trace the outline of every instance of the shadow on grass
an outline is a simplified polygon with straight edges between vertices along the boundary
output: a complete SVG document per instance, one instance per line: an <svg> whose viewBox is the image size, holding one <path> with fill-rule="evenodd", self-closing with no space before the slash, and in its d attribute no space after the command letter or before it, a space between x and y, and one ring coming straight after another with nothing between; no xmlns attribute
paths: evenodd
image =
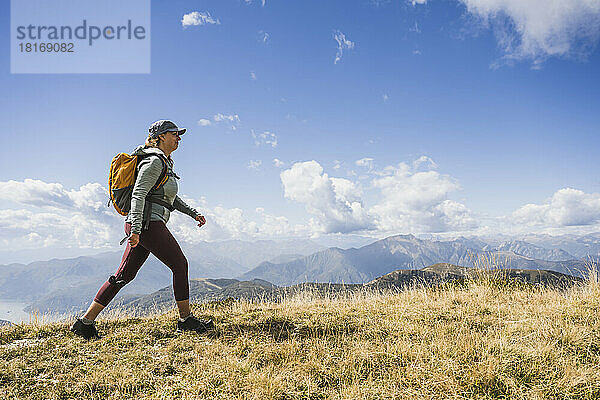
<svg viewBox="0 0 600 400"><path fill-rule="evenodd" d="M222 324L214 331L209 333L209 337L231 340L239 336L249 335L252 336L265 336L276 342L286 341L293 338L324 337L342 335L347 335L355 333L358 329L356 325L347 323L345 324L334 324L322 325L300 324L288 318L280 317L270 317L265 320L253 323L238 323Z"/></svg>

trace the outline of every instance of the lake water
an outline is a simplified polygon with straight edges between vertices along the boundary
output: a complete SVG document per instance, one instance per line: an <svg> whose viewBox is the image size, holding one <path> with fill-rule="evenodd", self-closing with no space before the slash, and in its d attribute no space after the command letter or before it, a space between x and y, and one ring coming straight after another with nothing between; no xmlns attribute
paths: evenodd
<svg viewBox="0 0 600 400"><path fill-rule="evenodd" d="M22 303L10 300L4 300L0 299L0 319L9 321L15 323L26 322L30 322L30 315L22 310L28 305L26 303Z"/></svg>

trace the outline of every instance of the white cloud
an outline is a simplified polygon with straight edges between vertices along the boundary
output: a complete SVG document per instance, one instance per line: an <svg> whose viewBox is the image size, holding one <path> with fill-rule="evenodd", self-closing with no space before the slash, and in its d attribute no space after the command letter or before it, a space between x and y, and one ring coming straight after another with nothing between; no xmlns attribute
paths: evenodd
<svg viewBox="0 0 600 400"><path fill-rule="evenodd" d="M262 161L260 160L250 160L249 164L248 164L247 168L250 169L258 171L259 170L261 165L262 165Z"/></svg>
<svg viewBox="0 0 600 400"><path fill-rule="evenodd" d="M278 142L276 134L272 132L266 131L262 133L257 133L252 129L252 135L254 142L256 146L265 145L269 145L273 148L277 148Z"/></svg>
<svg viewBox="0 0 600 400"><path fill-rule="evenodd" d="M58 247L117 249L118 243L123 236L123 218L111 207L105 206L109 194L99 183L89 183L75 190L67 190L60 184L28 179L24 181L14 181L0 182L0 200L6 200L17 205L21 205L23 209L0 209L0 249L18 250L27 248ZM284 216L273 216L261 210L258 220L250 220L240 208L227 208L222 205L211 207L204 197L198 201L184 196L186 202L200 211L207 219L207 224L200 229L188 216L177 212L171 214L169 228L178 239L192 244L202 240L216 240L236 238L249 240L260 238L279 238L283 235L305 237L313 233L307 225L292 225ZM255 164L260 166L261 162L256 160Z"/></svg>
<svg viewBox="0 0 600 400"><path fill-rule="evenodd" d="M430 169L437 169L438 165L429 157L424 155L421 155L417 160L413 161L412 165L414 170L417 170L421 168Z"/></svg>
<svg viewBox="0 0 600 400"><path fill-rule="evenodd" d="M117 229L120 219L116 214L112 217L105 217L91 216L82 212L67 212L63 210L47 211L35 210L37 211L5 209L0 211L0 238L4 248L14 250L26 248L36 248L57 246L62 247L97 248L108 248L113 247L119 242L121 231Z"/></svg>
<svg viewBox="0 0 600 400"><path fill-rule="evenodd" d="M11 248L44 247L55 245L66 247L90 247L99 248L113 246L118 240L119 232L114 228L121 219L116 212L106 206L108 191L98 183L89 183L76 190L66 190L60 183L48 183L38 180L26 179L22 181L12 181L0 182L0 198L27 207L26 209L0 209L0 230L4 246Z"/></svg>
<svg viewBox="0 0 600 400"><path fill-rule="evenodd" d="M507 216L492 217L476 216L463 204L448 198L460 188L456 179L431 170L438 167L429 157L423 156L415 161L397 164L373 172L368 182L329 176L317 161L297 163L280 172L285 197L303 204L310 216L305 224L292 225L286 216L271 215L262 207L256 207L251 219L241 207L209 206L205 198L198 200L185 197L185 201L207 217L208 223L201 229L188 217L180 213L172 213L169 228L179 240L189 243L196 243L201 240L276 238L325 234L361 232L381 237L399 233L453 232L488 233L521 233L534 232L552 234L594 232L600 227L600 193L586 193L580 190L569 188L560 189L541 204L526 204ZM107 191L99 183L89 183L73 190L64 188L61 184L28 179L23 181L0 182L0 200L17 205L16 209L0 209L0 248L16 250L27 248L66 247L115 249L123 234L123 219L112 208L106 207ZM262 161L251 159L249 168L260 169ZM281 167L285 164L274 158L274 165ZM365 205L368 198L371 206Z"/></svg>
<svg viewBox="0 0 600 400"><path fill-rule="evenodd" d="M337 43L337 50L335 59L333 64L337 64L341 59L344 50L349 50L354 49L355 43L346 38L345 34L338 30L336 30L333 35L334 38Z"/></svg>
<svg viewBox="0 0 600 400"><path fill-rule="evenodd" d="M418 5L416 4L422 5L427 4L427 0L407 0L414 6Z"/></svg>
<svg viewBox="0 0 600 400"><path fill-rule="evenodd" d="M23 182L11 180L4 182L0 182L0 199L10 200L24 204L42 207L73 207L73 202L61 184L55 183L46 183L40 180L26 179Z"/></svg>
<svg viewBox="0 0 600 400"><path fill-rule="evenodd" d="M98 183L89 183L79 188L79 190L66 190L60 183L47 183L40 180L26 179L23 182L11 180L4 182L0 182L0 199L6 200L47 209L61 209L85 212L92 212L103 213L108 196L108 191Z"/></svg>
<svg viewBox="0 0 600 400"><path fill-rule="evenodd" d="M228 208L222 205L210 206L204 197L198 201L184 196L185 201L193 207L201 211L206 218L207 222L201 229L188 221L189 217L180 213L171 214L173 221L169 223L169 228L178 239L191 244L206 241L232 239L252 240L257 239L269 239L287 237L305 237L311 234L307 225L292 225L285 216L274 216L268 213L262 207L258 207L254 210L260 217L256 220L250 219L242 209L236 207Z"/></svg>
<svg viewBox="0 0 600 400"><path fill-rule="evenodd" d="M258 32L258 41L264 44L266 44L270 41L270 37L271 37L269 33L261 30L261 31Z"/></svg>
<svg viewBox="0 0 600 400"><path fill-rule="evenodd" d="M340 178L330 177L330 180L335 192L336 200L343 202L361 202L362 193L362 189L355 183L349 180L344 178Z"/></svg>
<svg viewBox="0 0 600 400"><path fill-rule="evenodd" d="M389 98L388 94L383 94L382 97L383 101L386 102L390 99Z"/></svg>
<svg viewBox="0 0 600 400"><path fill-rule="evenodd" d="M426 160L430 168L436 164L427 157L422 157L414 163L412 169L407 163L400 163L396 166L388 166L376 173L381 177L375 178L372 183L373 187L379 189L382 196L381 201L369 209L369 213L376 216L377 225L380 231L414 232L438 232L454 230L462 230L474 228L477 224L470 212L464 205L448 199L449 195L459 190L460 186L455 179L432 170L417 171L415 167L424 167Z"/></svg>
<svg viewBox="0 0 600 400"><path fill-rule="evenodd" d="M479 223L473 214L465 205L455 201L449 200L445 200L434 207L435 213L439 215L441 219L441 224L444 230L466 231L471 230L479 226Z"/></svg>
<svg viewBox="0 0 600 400"><path fill-rule="evenodd" d="M267 213L261 208L257 208L256 211L261 217L263 221L259 226L259 232L268 237L275 237L279 238L292 235L299 235L307 236L312 234L307 225L298 225L292 226L287 218L283 216L274 216Z"/></svg>
<svg viewBox="0 0 600 400"><path fill-rule="evenodd" d="M213 116L213 120L216 122L228 121L233 122L240 122L240 117L236 114L228 115L219 113Z"/></svg>
<svg viewBox="0 0 600 400"><path fill-rule="evenodd" d="M231 237L239 237L245 234L252 235L257 232L257 225L255 221L250 221L245 217L242 209L238 208L226 208L222 206L216 206L209 211L205 209L206 215L212 223L212 232L207 232L205 233L211 237L220 237L224 238ZM197 233L194 229L191 234ZM208 222L205 226L209 226Z"/></svg>
<svg viewBox="0 0 600 400"><path fill-rule="evenodd" d="M244 0L244 1L246 5L250 5L254 3L254 0ZM266 3L266 0L260 0L261 7L265 7Z"/></svg>
<svg viewBox="0 0 600 400"><path fill-rule="evenodd" d="M372 158L363 158L356 161L355 160L355 165L369 169L367 170L372 170L373 168L373 163L374 159Z"/></svg>
<svg viewBox="0 0 600 400"><path fill-rule="evenodd" d="M194 11L184 15L181 21L183 27L191 26L195 26L209 24L220 24L219 20L212 17L209 12L202 12Z"/></svg>
<svg viewBox="0 0 600 400"><path fill-rule="evenodd" d="M546 59L553 56L581 58L586 56L597 43L600 33L600 1L595 0L458 0L467 7L468 12L490 25L494 31L499 45L505 54L504 60L509 62L513 60L532 60L534 67L538 66Z"/></svg>
<svg viewBox="0 0 600 400"><path fill-rule="evenodd" d="M228 125L231 130L236 130L241 122L238 114L228 114L218 113L209 118L202 118L197 121L198 125L203 127L208 126L222 125L224 124Z"/></svg>
<svg viewBox="0 0 600 400"><path fill-rule="evenodd" d="M334 164L333 169L337 170L341 168L341 162L338 160L334 160Z"/></svg>
<svg viewBox="0 0 600 400"><path fill-rule="evenodd" d="M314 230L324 233L345 233L365 229L371 229L373 226L358 196L360 192L354 183L342 178L330 178L323 170L320 164L314 161L296 163L289 169L282 171L280 175L284 188L284 197L304 204L308 212L315 217L310 220Z"/></svg>
<svg viewBox="0 0 600 400"><path fill-rule="evenodd" d="M421 29L419 27L417 22L415 20L415 23L413 27L409 28L409 32L420 33L421 33Z"/></svg>
<svg viewBox="0 0 600 400"><path fill-rule="evenodd" d="M257 79L257 77L254 71L252 71L251 70L250 75L251 80L256 81Z"/></svg>
<svg viewBox="0 0 600 400"><path fill-rule="evenodd" d="M526 204L515 211L512 215L512 219L514 223L519 224L534 225L552 227L558 227L592 225L600 222L600 194L597 193L587 194L580 190L569 188L565 188L557 191L544 204Z"/></svg>
<svg viewBox="0 0 600 400"><path fill-rule="evenodd" d="M273 160L273 165L278 168L285 166L285 162L282 161L276 158L274 159Z"/></svg>

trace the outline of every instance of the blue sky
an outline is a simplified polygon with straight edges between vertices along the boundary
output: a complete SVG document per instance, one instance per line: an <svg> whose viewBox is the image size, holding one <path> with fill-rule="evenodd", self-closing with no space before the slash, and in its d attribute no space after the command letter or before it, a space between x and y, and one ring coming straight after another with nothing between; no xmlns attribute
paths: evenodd
<svg viewBox="0 0 600 400"><path fill-rule="evenodd" d="M178 215L170 225L182 241L234 238L303 237L336 234L356 234L378 237L396 233L515 233L519 232L582 233L596 230L600 215L600 181L598 174L600 82L597 78L600 4L577 0L567 10L559 3L477 0L435 1L264 1L152 1L151 74L10 74L9 33L5 28L0 51L0 118L6 123L0 180L1 250L47 246L112 247L121 233L121 220L104 206L107 169L113 155L142 143L149 124L158 119L170 119L189 129L174 157L182 194L210 218L203 231ZM3 2L0 11L5 27L10 24L9 2Z"/></svg>

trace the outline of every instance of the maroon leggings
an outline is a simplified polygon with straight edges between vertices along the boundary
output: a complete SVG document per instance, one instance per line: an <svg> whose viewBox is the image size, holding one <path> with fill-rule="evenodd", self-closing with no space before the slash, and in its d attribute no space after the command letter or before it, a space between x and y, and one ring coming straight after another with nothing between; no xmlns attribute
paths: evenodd
<svg viewBox="0 0 600 400"><path fill-rule="evenodd" d="M94 300L106 307L124 285L134 279L138 271L151 253L171 269L173 273L173 285L175 300L180 301L189 299L188 273L188 263L177 242L162 221L150 221L148 230L142 231L138 245L132 249L128 243L117 271L99 290ZM131 223L125 223L125 232L129 235L131 228Z"/></svg>

